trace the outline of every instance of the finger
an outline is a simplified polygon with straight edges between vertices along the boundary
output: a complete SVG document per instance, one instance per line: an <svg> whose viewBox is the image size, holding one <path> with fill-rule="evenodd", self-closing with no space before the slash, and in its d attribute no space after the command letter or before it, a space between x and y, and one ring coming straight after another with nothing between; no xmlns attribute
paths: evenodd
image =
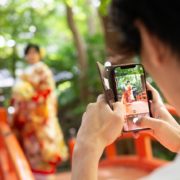
<svg viewBox="0 0 180 180"><path fill-rule="evenodd" d="M98 96L97 101L98 104L103 110L105 107L106 111L110 112L108 111L112 111L110 107L105 98L105 96L106 95L102 94Z"/></svg>
<svg viewBox="0 0 180 180"><path fill-rule="evenodd" d="M154 96L158 96L159 94L157 90L148 82L146 80L147 89L151 91L152 92Z"/></svg>
<svg viewBox="0 0 180 180"><path fill-rule="evenodd" d="M161 98L158 92L151 84L147 82L146 85L147 83L147 89L151 91L152 95L152 102L156 103L161 100Z"/></svg>
<svg viewBox="0 0 180 180"><path fill-rule="evenodd" d="M114 112L117 112L122 111L124 105L123 104L123 103L118 101L118 102L113 103L113 108Z"/></svg>
<svg viewBox="0 0 180 180"><path fill-rule="evenodd" d="M86 118L87 114L85 111L82 116L82 119L81 124L83 124Z"/></svg>
<svg viewBox="0 0 180 180"><path fill-rule="evenodd" d="M149 117L142 117L144 118L140 118L136 121L136 125L141 126L139 127L149 128L153 129L153 130L158 128L159 127L161 123L163 123L161 120Z"/></svg>
<svg viewBox="0 0 180 180"><path fill-rule="evenodd" d="M156 89L147 81L146 80L147 89L150 90L154 91Z"/></svg>
<svg viewBox="0 0 180 180"><path fill-rule="evenodd" d="M87 113L85 111L82 116L82 120L83 119L85 118Z"/></svg>
<svg viewBox="0 0 180 180"><path fill-rule="evenodd" d="M94 107L95 103L89 103L87 106L86 111L88 111Z"/></svg>
<svg viewBox="0 0 180 180"><path fill-rule="evenodd" d="M122 102L117 102L113 103L113 111L121 117L124 117L125 111L124 106Z"/></svg>
<svg viewBox="0 0 180 180"><path fill-rule="evenodd" d="M100 94L97 99L97 102L101 102L106 103L105 95L104 94Z"/></svg>

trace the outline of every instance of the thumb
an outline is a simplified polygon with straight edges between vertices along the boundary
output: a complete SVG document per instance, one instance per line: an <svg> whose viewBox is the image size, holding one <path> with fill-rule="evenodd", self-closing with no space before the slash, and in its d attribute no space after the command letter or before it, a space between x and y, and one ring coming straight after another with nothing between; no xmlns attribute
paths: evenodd
<svg viewBox="0 0 180 180"><path fill-rule="evenodd" d="M115 113L116 114L119 116L124 118L125 112L125 108L123 104L124 103L119 102L115 102L114 104L113 102L113 110Z"/></svg>
<svg viewBox="0 0 180 180"><path fill-rule="evenodd" d="M143 117L138 120L136 122L137 125L144 128L150 128L154 130L157 129L162 122L161 120L149 117Z"/></svg>

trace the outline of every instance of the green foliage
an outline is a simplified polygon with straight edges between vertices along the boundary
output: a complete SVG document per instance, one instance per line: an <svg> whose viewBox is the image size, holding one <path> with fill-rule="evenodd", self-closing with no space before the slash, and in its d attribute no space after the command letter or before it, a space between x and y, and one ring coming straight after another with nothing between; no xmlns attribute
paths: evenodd
<svg viewBox="0 0 180 180"><path fill-rule="evenodd" d="M136 67L132 68L125 68L121 67L123 68L118 67L115 69L116 75L119 76L133 75L136 74L143 75L143 69L140 65L136 65Z"/></svg>
<svg viewBox="0 0 180 180"><path fill-rule="evenodd" d="M101 3L99 7L99 11L102 16L107 16L108 14L108 8L111 2L111 0L101 0Z"/></svg>
<svg viewBox="0 0 180 180"><path fill-rule="evenodd" d="M87 104L85 104L81 103L78 96L79 94L79 83L77 67L76 60L76 55L74 52L74 48L70 47L68 49L68 44L62 53L63 52L65 52L64 56L62 54L62 57L67 56L67 59L62 61L62 64L64 61L64 64L57 66L57 64L53 65L54 62L60 63L60 60L48 61L49 64L51 61L51 67L59 67L63 68L72 72L74 76L69 82L70 82L70 86L65 90L61 91L59 91L59 101L60 109L64 112L63 115L64 120L71 119L75 119L77 120L73 123L69 123L69 128L74 127L78 128L80 124L80 122L82 115L85 110ZM85 97L88 103L89 102L94 102L98 94L102 93L102 88L100 82L99 76L96 65L96 61L104 61L105 57L104 44L104 40L102 34L96 34L93 36L86 35L85 37L85 41L87 46L88 64L88 73L87 71L88 78L88 82L87 82L90 94L89 93L89 97ZM63 82L59 84L60 89L64 84ZM67 51L65 50L67 47Z"/></svg>
<svg viewBox="0 0 180 180"><path fill-rule="evenodd" d="M153 151L153 155L158 158L170 161L173 160L176 154L177 153L174 153L170 151L161 145L159 142L155 141L153 142L152 143Z"/></svg>
<svg viewBox="0 0 180 180"><path fill-rule="evenodd" d="M77 63L77 54L72 35L67 23L65 3L72 7L74 12L74 18L79 30L85 41L88 57L88 83L90 94L87 98L87 102L94 100L101 91L98 75L95 62L98 60L104 60L105 56L105 49L103 36L98 18L95 18L96 32L95 34L90 36L88 32L87 20L91 12L85 1L79 0L75 1L67 0L26 0L7 0L7 4L3 6L0 6L0 12L1 16L0 23L0 36L5 41L4 45L0 45L0 68L8 68L13 75L14 71L14 68L18 69L18 62L25 64L23 53L25 45L29 42L36 43L45 49L46 53L44 61L52 70L56 74L62 71L70 71L74 77L66 82L57 82L57 90L59 106L61 110L60 119L64 118L64 123L68 119L80 119L86 105L81 103L79 99L79 71ZM12 39L15 43L13 46L8 46L7 42ZM75 122L70 125L78 128L80 122ZM67 87L67 82L71 85Z"/></svg>
<svg viewBox="0 0 180 180"><path fill-rule="evenodd" d="M126 69L118 67L115 70L115 76L117 80L118 84L117 83L118 93L121 94L122 94L126 88L126 87L128 83L126 82L130 82L130 84L134 89L135 87L136 92L138 93L142 92L143 88L142 90L142 84L141 79L143 76L143 70L141 66L137 66L134 68L126 68Z"/></svg>
<svg viewBox="0 0 180 180"><path fill-rule="evenodd" d="M96 61L104 62L106 57L105 56L104 38L103 38L102 34L97 34L93 36L87 36L86 41L88 45L87 51L88 57L89 66L88 71L88 86L90 91L93 96L96 95L103 92L101 92L101 87L100 80L98 72L96 65Z"/></svg>

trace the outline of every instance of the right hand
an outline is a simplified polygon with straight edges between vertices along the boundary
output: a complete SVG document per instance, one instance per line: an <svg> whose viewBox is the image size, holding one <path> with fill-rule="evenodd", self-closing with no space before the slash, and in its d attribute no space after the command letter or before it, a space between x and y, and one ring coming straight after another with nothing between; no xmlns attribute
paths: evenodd
<svg viewBox="0 0 180 180"><path fill-rule="evenodd" d="M77 137L76 147L80 147L81 150L84 146L89 146L87 147L93 146L98 152L98 148L100 153L102 153L102 151L105 147L113 142L121 133L123 127L124 121L124 107L122 103L118 102L114 103L113 106L113 111L110 107L106 102L104 95L99 95L96 103L92 103L88 105L86 111L83 116L81 126L78 132Z"/></svg>
<svg viewBox="0 0 180 180"><path fill-rule="evenodd" d="M137 123L139 126L144 127L150 128L153 130L154 134L153 134L156 139L163 145L170 150L174 152L178 152L180 149L180 126L167 110L157 90L152 87L148 82L147 84L147 88L151 91L153 96L153 100L151 102L150 100L151 107L151 111L154 118L148 117L144 117L138 122Z"/></svg>

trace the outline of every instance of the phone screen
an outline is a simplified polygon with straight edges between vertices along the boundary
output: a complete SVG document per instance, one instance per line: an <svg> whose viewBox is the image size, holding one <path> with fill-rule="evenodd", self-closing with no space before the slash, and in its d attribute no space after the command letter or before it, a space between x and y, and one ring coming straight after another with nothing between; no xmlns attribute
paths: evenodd
<svg viewBox="0 0 180 180"><path fill-rule="evenodd" d="M123 103L125 111L125 118L124 131L137 131L143 128L139 127L135 124L138 119L144 116L150 116L149 104L147 96L146 84L145 80L145 76L143 67L139 64L140 65L131 65L115 67L114 70L116 91L115 93L116 97L116 101L120 101Z"/></svg>

